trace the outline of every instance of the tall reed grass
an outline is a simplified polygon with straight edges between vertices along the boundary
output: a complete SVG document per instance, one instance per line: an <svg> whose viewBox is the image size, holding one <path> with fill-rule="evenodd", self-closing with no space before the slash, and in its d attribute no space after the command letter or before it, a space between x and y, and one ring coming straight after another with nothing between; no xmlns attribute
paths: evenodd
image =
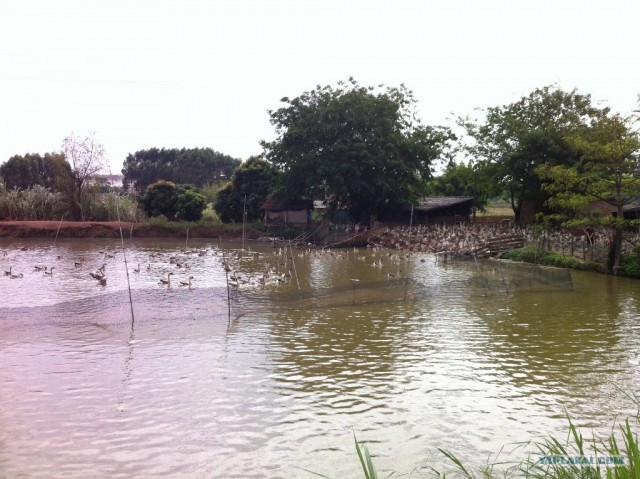
<svg viewBox="0 0 640 479"><path fill-rule="evenodd" d="M9 190L0 189L0 218L19 221L58 220L63 216L69 217L69 196L38 185L29 188L23 189L17 187ZM140 221L146 216L138 207L137 202L133 197L113 191L104 192L92 191L87 191L83 196L80 207L86 221L116 221L120 211L120 220L133 222Z"/></svg>

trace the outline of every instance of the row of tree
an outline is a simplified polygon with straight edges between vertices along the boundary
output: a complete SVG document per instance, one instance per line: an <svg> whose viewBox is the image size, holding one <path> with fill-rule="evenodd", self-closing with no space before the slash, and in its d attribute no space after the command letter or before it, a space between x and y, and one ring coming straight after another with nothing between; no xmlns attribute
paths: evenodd
<svg viewBox="0 0 640 479"><path fill-rule="evenodd" d="M241 160L220 153L210 148L175 149L164 149L152 148L145 150L141 150L128 155L124 163L122 172L124 176L123 181L125 188L132 186L136 191L143 193L149 185L161 179L174 182L178 184L190 184L199 188L230 178L236 168L241 164Z"/></svg>
<svg viewBox="0 0 640 479"><path fill-rule="evenodd" d="M448 127L422 125L418 119L416 101L407 88L365 87L350 79L335 86L318 87L295 98L282 98L283 106L268 113L277 135L273 141L262 142L263 154L244 163L210 149L149 149L130 154L123 165L124 182L142 193L159 180L202 187L231 178L219 192L214 207L224 222L259 218L262 201L271 195L283 200L324 199L334 206L348 209L353 219L366 224L372 215L383 218L414 205L426 194L470 195L476 197L480 206L494 195L507 194L518 222L525 204L536 212L581 216L588 201L598 199L615 205L617 221L604 220L615 232L616 244L621 243L624 206L637 201L640 175L638 165L639 137L630 120L592 104L590 96L548 85L508 105L487 108L479 118L462 118L458 123L467 134L459 140ZM65 138L62 154L16 156L0 168L8 185L27 182L68 191L74 217L82 217L82 195L88 180L103 162L103 150L92 139ZM433 171L442 160L448 163L443 175L433 179Z"/></svg>
<svg viewBox="0 0 640 479"><path fill-rule="evenodd" d="M61 152L57 153L36 154L16 155L0 166L0 175L3 181L3 187L7 189L24 189L40 186L58 193L66 207L67 218L85 220L87 201L86 194L95 187L94 177L106 169L107 163L103 146L96 141L93 134L86 137L71 135L63 139Z"/></svg>
<svg viewBox="0 0 640 479"><path fill-rule="evenodd" d="M478 119L464 118L458 122L467 135L459 142L450 129L439 126L424 126L416 119L414 98L406 88L362 87L352 79L335 87L318 87L295 98L282 98L284 106L269 113L277 134L275 141L263 142L263 160L254 159L238 170L230 183L220 193L215 209L224 220L241 220L246 203L249 217L257 216L259 203L269 194L284 199L327 199L335 205L349 210L353 219L366 224L372 214L382 218L400 209L414 205L426 194L467 195L476 197L478 206L483 206L490 198L503 194L510 200L516 220L520 221L524 206L570 225L597 223L611 228L614 233L611 267L615 270L619 265L623 232L632 222L624 220L624 206L637 203L640 193L640 137L631 119L593 105L590 96L552 86L541 88L511 104L486 109ZM587 206L593 200L603 201L615 207L616 215L594 219ZM433 179L433 170L440 160L448 163L443 175Z"/></svg>

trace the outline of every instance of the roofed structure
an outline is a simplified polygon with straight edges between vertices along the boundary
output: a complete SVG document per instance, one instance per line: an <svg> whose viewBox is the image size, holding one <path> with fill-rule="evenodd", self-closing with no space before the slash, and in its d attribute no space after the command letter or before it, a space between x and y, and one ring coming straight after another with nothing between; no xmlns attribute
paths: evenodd
<svg viewBox="0 0 640 479"><path fill-rule="evenodd" d="M314 208L313 201L308 201L286 202L273 198L269 198L263 202L261 209L265 211L264 219L265 225L270 225L279 224L283 225L290 224L308 224L311 220L311 212Z"/></svg>
<svg viewBox="0 0 640 479"><path fill-rule="evenodd" d="M448 196L446 197L426 197L421 199L419 205L414 208L414 222L423 224L446 223L469 222L474 202L474 197L462 196Z"/></svg>

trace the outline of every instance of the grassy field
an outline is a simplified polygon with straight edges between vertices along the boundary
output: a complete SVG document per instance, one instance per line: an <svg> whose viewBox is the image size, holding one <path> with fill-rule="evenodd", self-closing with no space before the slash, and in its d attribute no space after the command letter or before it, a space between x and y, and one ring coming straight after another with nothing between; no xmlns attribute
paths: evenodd
<svg viewBox="0 0 640 479"><path fill-rule="evenodd" d="M477 217L498 217L513 218L514 214L510 204L505 201L494 201L489 203L484 211L478 211L476 214Z"/></svg>

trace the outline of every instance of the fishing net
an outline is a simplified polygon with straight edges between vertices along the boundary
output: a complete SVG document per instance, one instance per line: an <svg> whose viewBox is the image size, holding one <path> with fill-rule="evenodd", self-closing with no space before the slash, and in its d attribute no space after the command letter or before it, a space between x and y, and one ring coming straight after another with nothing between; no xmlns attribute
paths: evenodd
<svg viewBox="0 0 640 479"><path fill-rule="evenodd" d="M230 290L230 298L235 307L241 309L253 309L252 305L262 304L268 299L270 309L298 309L305 310L329 308L403 301L413 298L418 284L409 278L397 278L384 281L353 281L349 284L300 291L294 288L286 290L259 289Z"/></svg>
<svg viewBox="0 0 640 479"><path fill-rule="evenodd" d="M523 263L499 262L485 262L477 268L477 275L472 279L475 287L483 290L485 295L494 294L509 294L521 292L573 291L573 283L570 270L566 269Z"/></svg>

